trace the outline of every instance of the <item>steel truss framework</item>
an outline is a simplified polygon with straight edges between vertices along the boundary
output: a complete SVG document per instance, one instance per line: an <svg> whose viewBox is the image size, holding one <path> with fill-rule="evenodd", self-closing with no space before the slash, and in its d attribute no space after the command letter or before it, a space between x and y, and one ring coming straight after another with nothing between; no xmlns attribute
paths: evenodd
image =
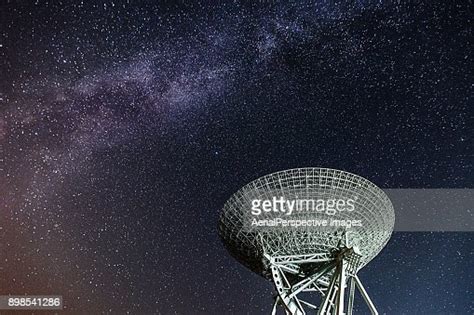
<svg viewBox="0 0 474 315"><path fill-rule="evenodd" d="M342 247L330 257L325 254L279 256L272 257L265 254L271 265L272 278L277 292L271 315L276 315L278 306L282 306L287 314L298 315L306 314L306 309L321 315L340 315L345 314L352 315L354 302L355 288L357 287L373 315L378 313L356 273L360 265L360 253L356 247ZM305 293L318 293L322 297L319 307L299 296ZM304 265L315 266L310 272L302 272ZM346 297L346 286L350 284L347 307L345 303Z"/></svg>

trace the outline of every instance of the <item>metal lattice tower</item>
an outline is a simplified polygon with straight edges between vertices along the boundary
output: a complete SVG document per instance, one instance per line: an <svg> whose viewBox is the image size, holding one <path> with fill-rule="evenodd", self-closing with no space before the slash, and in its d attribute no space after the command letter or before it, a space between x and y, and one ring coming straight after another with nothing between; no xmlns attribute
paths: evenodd
<svg viewBox="0 0 474 315"><path fill-rule="evenodd" d="M253 271L274 282L277 293L273 310L275 315L279 304L283 306L287 314L306 314L306 310L317 310L318 314L352 314L355 287L357 287L373 314L378 314L357 275L358 271L377 255L389 240L394 226L394 212L392 204L384 192L371 182L357 175L338 170L322 168L300 168L282 171L264 176L249 183L233 195L225 204L219 220L219 233L226 247L232 256ZM249 206L253 198L271 199L274 195L285 196L297 196L308 199L324 196L326 198L354 198L357 211L336 213L331 217L337 219L358 219L364 222L363 227L355 230L340 227L332 229L320 229L313 227L302 227L291 229L249 229L245 222L248 218ZM308 293L318 293L319 307L307 299ZM347 300L345 295L348 283L350 287Z"/></svg>

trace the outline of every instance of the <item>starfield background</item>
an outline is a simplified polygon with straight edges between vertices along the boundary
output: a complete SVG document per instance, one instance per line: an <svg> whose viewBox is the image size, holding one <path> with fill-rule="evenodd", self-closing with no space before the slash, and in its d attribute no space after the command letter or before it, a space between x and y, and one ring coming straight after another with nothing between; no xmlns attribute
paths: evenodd
<svg viewBox="0 0 474 315"><path fill-rule="evenodd" d="M352 1L342 5L327 1L289 3L285 1L213 2L183 1L178 3L145 1L0 1L0 294L62 294L67 314L258 314L271 312L273 286L237 263L226 252L217 234L218 212L227 198L244 184L267 173L294 167L315 166L336 168L356 173L385 188L473 188L472 108L473 104L473 5L471 1ZM379 311L388 314L473 314L474 266L474 238L472 233L413 232L395 233L385 250L359 274ZM358 313L368 312L358 296Z"/></svg>

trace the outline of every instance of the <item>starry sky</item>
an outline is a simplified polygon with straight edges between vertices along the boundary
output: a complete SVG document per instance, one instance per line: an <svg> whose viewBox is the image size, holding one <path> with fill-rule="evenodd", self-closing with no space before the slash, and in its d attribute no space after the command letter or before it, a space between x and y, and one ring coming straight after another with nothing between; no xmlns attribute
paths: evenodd
<svg viewBox="0 0 474 315"><path fill-rule="evenodd" d="M67 314L261 314L271 312L273 286L234 261L226 252L217 234L218 214L226 199L243 185L260 176L287 168L310 166L337 168L364 176L382 188L473 188L472 106L473 102L473 6L471 1L356 1L346 4L324 1L288 3L284 1L166 2L159 4L149 1L1 1L0 10L0 294L62 294ZM468 314L474 312L474 234L456 232L396 232L383 252L359 274L381 314ZM359 301L359 313L368 312Z"/></svg>

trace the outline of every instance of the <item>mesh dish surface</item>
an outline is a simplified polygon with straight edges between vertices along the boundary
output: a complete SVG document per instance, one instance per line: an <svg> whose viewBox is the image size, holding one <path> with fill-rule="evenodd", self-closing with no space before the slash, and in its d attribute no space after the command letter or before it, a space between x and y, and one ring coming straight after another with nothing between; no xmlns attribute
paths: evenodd
<svg viewBox="0 0 474 315"><path fill-rule="evenodd" d="M244 219L248 218L249 206L254 197L270 199L276 195L303 195L307 198L324 195L336 198L356 198L356 212L339 212L333 216L337 219L361 219L364 223L363 228L357 228L357 245L362 255L361 260L361 266L365 265L376 256L387 243L392 233L395 219L393 206L386 194L369 180L354 174L339 170L323 168L299 168L277 172L258 178L243 187L233 195L225 204L221 212L219 220L219 234L230 254L240 262L255 272L267 277L269 273L268 266L265 261L264 252L270 256L289 255L322 254L329 253L338 246L341 239L337 231L319 230L313 227L309 228L266 230L250 230L244 227Z"/></svg>

